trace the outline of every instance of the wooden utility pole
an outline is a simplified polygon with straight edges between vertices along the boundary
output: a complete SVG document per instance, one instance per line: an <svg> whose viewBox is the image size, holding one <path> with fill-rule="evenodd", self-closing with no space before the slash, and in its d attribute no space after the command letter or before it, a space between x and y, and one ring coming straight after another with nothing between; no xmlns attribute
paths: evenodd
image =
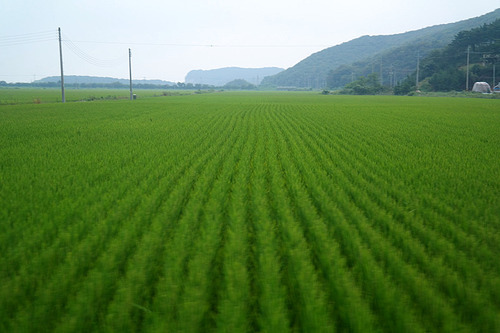
<svg viewBox="0 0 500 333"><path fill-rule="evenodd" d="M493 65L493 90L496 85L496 63L494 60Z"/></svg>
<svg viewBox="0 0 500 333"><path fill-rule="evenodd" d="M468 46L467 51L467 62L466 79L466 91L469 91L469 69L470 53L470 46Z"/></svg>
<svg viewBox="0 0 500 333"><path fill-rule="evenodd" d="M496 54L483 54L483 59L487 61L492 63L493 72L492 75L492 89L493 87L493 90L496 85L496 63L499 58L500 60L500 55Z"/></svg>
<svg viewBox="0 0 500 333"><path fill-rule="evenodd" d="M61 30L59 26L58 30L59 38L59 42L60 60L61 80L61 86L62 98L62 102L65 103L65 96L64 83L63 64L62 48L61 35Z"/></svg>
<svg viewBox="0 0 500 333"><path fill-rule="evenodd" d="M419 58L420 60L420 54L418 50L417 57L417 61L416 78L416 89L418 92L419 88L419 71L420 63Z"/></svg>
<svg viewBox="0 0 500 333"><path fill-rule="evenodd" d="M383 61L381 56L380 63L380 84L383 85Z"/></svg>
<svg viewBox="0 0 500 333"><path fill-rule="evenodd" d="M131 50L129 47L129 70L130 86L130 100L133 100L133 94L132 83L132 79L131 62Z"/></svg>

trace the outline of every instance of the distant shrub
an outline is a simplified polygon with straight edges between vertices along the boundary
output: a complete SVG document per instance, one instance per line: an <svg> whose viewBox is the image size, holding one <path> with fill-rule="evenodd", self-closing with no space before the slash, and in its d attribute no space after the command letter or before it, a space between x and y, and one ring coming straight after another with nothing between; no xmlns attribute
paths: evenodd
<svg viewBox="0 0 500 333"><path fill-rule="evenodd" d="M381 85L377 74L373 73L365 77L362 77L355 81L345 86L345 88L340 91L341 94L352 95L375 95L383 93L385 90L385 86Z"/></svg>

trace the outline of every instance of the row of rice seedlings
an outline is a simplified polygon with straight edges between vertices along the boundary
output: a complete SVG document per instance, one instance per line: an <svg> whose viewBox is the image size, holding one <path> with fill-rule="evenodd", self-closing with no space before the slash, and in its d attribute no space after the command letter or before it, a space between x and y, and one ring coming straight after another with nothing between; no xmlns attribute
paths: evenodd
<svg viewBox="0 0 500 333"><path fill-rule="evenodd" d="M85 187L86 178L77 178L82 168L73 161L80 161L88 156L82 156L80 148L74 149L73 145L66 142L59 144L59 140L55 135L45 140L38 140L27 133L25 141L37 141L36 146L23 149L18 148L9 155L18 162L23 161L24 166L8 171L12 178L4 183L5 187L15 188L12 197L19 201L13 205L24 205L25 209L18 209L14 206L9 205L5 209L17 209L7 218L10 222L8 230L3 230L0 248L8 259L11 254L20 255L16 248L21 242L24 249L21 253L29 258L37 254L44 245L52 243L59 233L64 231L80 218L83 210L94 204L93 197L80 195L75 198L75 188L82 186L87 194L102 195L106 186ZM68 155L56 154L50 151L56 149L63 151L75 149ZM14 270L19 267L8 261L9 275L14 274ZM95 177L110 171L96 170ZM66 223L51 223L56 220L61 220ZM77 174L69 176L69 172ZM65 147L59 148L54 148L62 145ZM14 261L21 262L14 257ZM59 205L54 205L55 201Z"/></svg>
<svg viewBox="0 0 500 333"><path fill-rule="evenodd" d="M54 268L46 267L40 271L38 276L33 276L32 279L40 278L40 275L48 275L45 280L44 284L34 291L33 298L24 308L19 311L13 321L15 329L20 331L27 330L47 331L64 309L66 305L67 298L75 292L79 282L86 272L94 266L95 262L110 240L125 226L116 223L126 217L117 213L116 219L113 217L107 220L97 222L82 241L65 250L66 254L61 264ZM141 195L139 189L136 193L132 192L129 200L134 201L133 196Z"/></svg>
<svg viewBox="0 0 500 333"><path fill-rule="evenodd" d="M88 212L93 210L95 205L103 207L102 202L108 199L118 199L115 194L110 198L109 194L114 185L105 186L119 181L121 186L126 171L123 167L137 159L136 153L129 151L131 142L125 141L126 147L122 144L115 144L118 130L116 123L102 125L101 122L106 122L111 115L107 112L102 112L100 122L91 123L87 122L95 113L82 118L80 114L70 112L70 116L60 110L46 115L44 110L44 114L24 113L24 117L13 124L18 127L14 132L27 131L21 141L27 148L12 148L11 158L26 160L26 155L30 156L32 163L24 164L23 168L27 166L35 173L32 177L27 173L16 184L23 184L30 179L37 187L29 190L25 187L18 188L15 197L25 193L23 200L18 200L21 206L28 198L27 192L41 195L29 201L37 204L36 212L39 220L43 217L52 221L59 218L64 219L65 223L55 223L45 224L43 228L29 220L23 221L22 210L16 208L16 215L10 218L12 230L2 230L2 236L10 241L0 242L2 252L6 253L9 245L15 250L16 240L21 236L25 237L22 241L25 250L21 252L29 257L38 253L43 244L51 243L52 239L56 239L58 234L68 228L75 219L81 218L83 213L88 217ZM69 124L64 123L57 127L57 131L52 131L53 116L64 120L71 118ZM9 264L9 269L14 269L16 265ZM113 202L109 201L107 206L114 206ZM60 210L60 206L67 207L67 210ZM103 216L94 216L93 219L99 219ZM107 209L96 209L101 213ZM96 127L104 127L99 132ZM27 127L32 121L36 124ZM17 171L12 178L21 173ZM102 198L96 202L95 197ZM78 136L74 133L78 128ZM59 205L53 205L55 200ZM71 211L74 216L67 213ZM124 112L130 116L130 112ZM113 168L109 167L113 163Z"/></svg>
<svg viewBox="0 0 500 333"><path fill-rule="evenodd" d="M498 278L495 278L490 274L483 272L476 262L469 259L460 254L460 250L454 249L448 244L436 251L429 257L430 253L426 255L426 259L420 261L421 268L425 274L433 276L439 274L435 267L442 266L444 262L466 280L450 278L457 273L451 272L448 274L440 274L434 278L442 286L444 291L450 292L453 290L463 289L463 287L450 288L455 284L466 285L469 291L471 290L468 294L475 299L480 300L479 298L473 296L479 291L472 291L476 288L483 289L480 298L484 297L484 292L490 293L493 302L497 299L493 294L499 289L494 287L498 284ZM352 177L351 181L361 182L361 186L365 188L370 198L371 202L381 205L382 209L405 221L404 226L410 227L411 234L416 235L420 235L419 240L426 244L432 243L433 248L437 244L448 243L447 239L433 233L432 229L426 227L421 223L415 223L415 218L411 218L408 214L405 214L398 205L386 197L385 190L388 184L381 181L376 175L370 175L370 179L364 179L365 172L361 172L357 174L348 174ZM403 224L396 224L388 223L385 228L381 229L386 235L386 237L393 238L402 233L389 231L393 227L399 227ZM349 146L349 152L338 151L344 160L347 160L361 148L356 149L356 143L352 142ZM412 253L403 253L407 261L419 258ZM368 161L357 167L360 171L364 170L369 163ZM461 296L453 293L448 293L449 297L460 299ZM468 306L472 299L462 299L463 305ZM375 222L374 226L380 228L383 224ZM402 241L402 245L408 244L408 241ZM478 310L482 306L475 306ZM434 264L430 265L431 258ZM435 259L431 256L438 256ZM313 131L314 135L316 135L316 131ZM474 286L479 283L479 287Z"/></svg>
<svg viewBox="0 0 500 333"><path fill-rule="evenodd" d="M305 234L318 262L317 266L323 273L325 286L328 290L329 298L333 303L333 315L336 319L338 329L356 332L365 332L377 330L375 320L368 306L362 297L360 289L355 285L342 256L337 242L333 239L328 237L328 230L324 220L317 212L309 197L304 183L288 181L290 195L295 201L297 219L302 221ZM297 140L292 140L298 136L295 128L297 124L293 118L287 119L281 119L277 117L272 117L276 128L283 137L288 137L290 143L282 151L288 149L288 153L282 155L284 161L288 167L286 175L299 180L303 174L314 171L313 165L303 163L310 160L311 156L299 155L302 149L295 150L291 147L297 148ZM314 186L309 181L307 186Z"/></svg>
<svg viewBox="0 0 500 333"><path fill-rule="evenodd" d="M83 249L90 243L96 246L88 255L93 258L99 254L99 250L103 249L104 244L102 240L116 232L118 228L108 223L90 223L95 212L100 209L107 209L111 199L103 198L100 204L89 207L89 216L73 221L68 218L68 227L63 223L64 215L51 221L40 221L41 232L46 228L53 228L57 230L61 224L63 230L57 231L58 237L52 241L37 238L44 247L37 253L29 257L17 257L19 270L3 281L1 308L5 307L5 314L12 318L14 312L19 307L27 306L45 290L49 281L65 262L69 264L72 259L67 255L73 253L74 249L78 247L80 243L86 243ZM138 204L139 198L130 195L121 200L121 205L117 207L116 214L110 219L120 220L126 217L132 208ZM127 187L127 182L122 185L114 188L110 191L119 197ZM24 252L19 250L24 248L24 241L16 246L18 254ZM81 268L73 267L77 275L81 273L80 269L85 269L86 265ZM99 232L93 239L88 239L98 228ZM27 247L34 242L29 240ZM81 261L80 255L76 257ZM92 261L88 262L92 266ZM53 283L58 285L57 281Z"/></svg>
<svg viewBox="0 0 500 333"><path fill-rule="evenodd" d="M115 216L115 218L108 219L108 223L103 222L100 224L109 227L116 231L120 226L113 221L117 221L128 217L131 212L130 209L136 206L140 200L142 193L134 194L135 192L129 193L129 198L135 203L130 204L129 200L122 200L119 205L113 210L119 214ZM99 240L97 240L95 244L99 246L89 246L93 248L92 255L93 257L97 257L100 248L101 250L106 243ZM36 279L37 283L41 281L40 274L36 275L37 274L32 273L32 279ZM42 266L39 267L41 272L48 272L52 271ZM76 247L78 245L74 244L71 246L68 244L66 248L71 249ZM85 264L82 259L80 255L75 254L79 261ZM143 186L139 192L149 192ZM70 236L76 233L75 229L70 233L64 234ZM103 236L109 234L101 231L97 234ZM30 294L32 298L36 296L35 292L31 292ZM91 233L86 232L83 236L88 237ZM148 173L147 167L144 171L144 175ZM143 177L142 174L135 175L140 178ZM124 204L126 208L125 210L121 211ZM46 286L42 285L41 288L46 290ZM127 182L123 182L123 184L130 184ZM86 225L93 225L87 222ZM63 253L66 254L67 250L63 251ZM61 239L65 239L65 237L61 237ZM88 262L93 263L93 260ZM108 203L105 199L105 203ZM90 217L89 220L93 220ZM83 230L79 230L80 233ZM26 267L32 267L32 265Z"/></svg>
<svg viewBox="0 0 500 333"><path fill-rule="evenodd" d="M429 301L434 298L432 290L426 293L422 283L425 285L425 281L421 280L419 285L411 293L414 298L420 299L422 305L422 309L433 318L434 322L438 322L440 323L435 325L443 324L443 322L455 322L456 318L449 319L450 315L445 315L443 311L446 308L438 300ZM392 256L391 258L385 258L386 263L385 267L392 268L394 274L395 270L399 270L398 274L402 279L401 283L409 287L408 280L412 278L410 266L405 269L402 268L403 265L397 264L397 257ZM365 199L361 202L357 202L357 205L365 211L370 211L369 208L373 206L373 202ZM372 211L369 219L376 219L377 223L373 224L379 225L386 222L388 217L383 211L381 218L377 218ZM356 197L358 198L367 195L362 191L358 191L356 187L352 190L356 192ZM373 247L381 246L384 242L380 239L376 241L372 241ZM394 252L379 250L373 252L376 254L391 254ZM358 185L364 188L369 187L369 185L362 182ZM365 232L370 229L364 228L359 230L361 230ZM359 179L355 179L355 183L359 183ZM456 328L452 327L449 329L453 330ZM372 233L372 237L377 234ZM354 174L353 178L357 178ZM449 318L446 320L441 318ZM349 159L346 159L349 163ZM392 223L386 223L389 225Z"/></svg>
<svg viewBox="0 0 500 333"><path fill-rule="evenodd" d="M318 179L310 183L311 188L317 191L316 196L311 196L311 200L317 205L320 212L329 222L330 232L340 244L340 248L348 266L351 270L358 285L362 288L364 296L370 304L372 310L377 317L378 323L384 331L399 331L414 332L423 331L412 308L411 308L406 295L397 290L394 283L385 273L384 269L379 266L369 248L366 247L357 230L351 223L354 216L350 215L351 211L356 209L348 199L342 195L340 187L335 189L337 193L332 193L330 197L313 185L331 184L332 180L328 177L323 184ZM313 168L321 175L321 168ZM301 182L300 178L295 180Z"/></svg>
<svg viewBox="0 0 500 333"><path fill-rule="evenodd" d="M394 244L393 238L400 237L399 243L395 243L401 250L406 261L413 265L419 263L418 268L451 299L455 299L453 303L458 312L462 313L462 317L466 320L479 323L495 321L494 307L490 301L495 302L499 300L493 295L498 292L498 279L489 273L485 273L477 264L460 253L461 251L449 246L442 248L443 252L437 253L436 257L428 254L424 257L420 257L412 251L420 248L422 253L425 249L420 243L414 242L409 233L401 229L401 224L388 223L386 219L377 218L374 212L380 208L373 205L373 201L366 200L360 205L373 222L373 226L383 233ZM384 209L383 214L388 214L395 209L390 206ZM434 237L435 243L443 243L443 237ZM365 184L361 181L365 188L371 189L372 184ZM424 238L426 244L432 241L432 237ZM416 221L406 223L414 226ZM372 189L377 193L377 188ZM406 237L401 233L406 232ZM424 232L432 230L424 229ZM413 246L408 245L413 242Z"/></svg>
<svg viewBox="0 0 500 333"><path fill-rule="evenodd" d="M446 237L471 254L478 255L477 260L485 262L483 254L489 253L490 259L492 252L486 249L485 244L492 250L498 247L498 243L491 232L491 224L486 225L477 218L469 219L454 207L450 207L446 202L447 197L422 192L422 181L420 180L418 186L412 186L412 192L406 193L396 192L388 187L389 192L394 198L394 200L402 202L401 194L405 195L405 200L409 202L419 199L429 209L416 209L415 214L422 216L425 221L433 221L428 226L439 231ZM379 152L384 151L384 153L371 154L369 158L365 155L359 156L363 166L368 167L379 175L386 175L385 179L397 178L406 180L403 174L394 175L395 162L401 164L401 155L408 151L408 145L413 146L412 155L415 150L418 152L428 146L428 138L420 129L410 138L406 137L404 144L397 136L386 134L380 138L380 134L375 138L358 134L359 130L352 133L360 139L345 147L347 149L365 151L365 147L375 148ZM412 122L421 118L413 117L410 124L406 118L403 124L396 129L400 133L405 133L415 126ZM448 142L447 137L441 133L435 133L433 140L443 141L451 148L459 144L453 142ZM380 127L384 125L375 121L370 123L364 123L363 128L370 127L371 131L381 133ZM420 164L422 160L426 160L430 156L421 156L415 159ZM432 128L423 131L428 134L433 128L440 129L435 123ZM462 197L466 188L460 188L458 194ZM451 149L441 155L454 154ZM473 204L478 200L475 198L469 205ZM449 134L450 139L458 136ZM442 159L451 157L445 155ZM460 157L453 158L462 161ZM455 114L454 121L458 121ZM476 240L482 239L483 243ZM443 150L442 146L437 150ZM433 151L433 155L439 154ZM327 131L323 136L328 135ZM385 164L385 168L380 167ZM436 177L440 177L438 172ZM469 144L465 141L464 145Z"/></svg>
<svg viewBox="0 0 500 333"><path fill-rule="evenodd" d="M218 283L221 274L227 278L227 269L238 265L238 274L237 278L241 284L239 288L241 300L239 306L243 308L242 313L233 309L227 309L235 312L233 319L242 319L245 314L244 308L249 296L249 290L247 264L247 251L248 245L246 237L247 227L242 223L238 224L239 230L235 230L233 224L239 221L227 221L227 207L228 195L232 184L226 180L233 178L235 162L239 159L245 142L246 134L241 132L241 127L246 121L245 114L236 108L231 116L237 118L234 137L229 138L227 144L215 158L219 161L218 169L213 173L217 176L209 194L209 200L202 216L201 236L195 247L193 255L188 264L186 282L179 302L177 326L181 332L207 331L211 326L210 309L215 307L225 300L225 291L228 291L230 281L224 279ZM239 258L232 258L223 257L222 268L216 266L218 261L216 257L218 253L223 256L225 251L230 251L232 257L239 253ZM217 291L211 288L220 284L221 290ZM222 291L217 300L213 298L220 291ZM241 238L233 240L238 234ZM218 308L219 312L224 308ZM219 252L218 248L223 248Z"/></svg>
<svg viewBox="0 0 500 333"><path fill-rule="evenodd" d="M273 209L278 221L278 229L282 237L283 257L286 267L285 279L287 287L288 301L291 308L290 318L292 327L309 332L327 331L331 332L335 330L335 324L329 313L329 308L325 294L312 260L312 255L300 224L294 217L295 208L286 190L288 180L285 175L287 171L282 161L282 143L285 139L272 129L274 125L267 121L263 126L273 134L268 144L269 150L269 165L271 177L270 191L275 199Z"/></svg>
<svg viewBox="0 0 500 333"><path fill-rule="evenodd" d="M118 236L113 239L105 256L101 256L95 268L89 273L74 300L68 302L70 305L66 316L62 318L55 330L62 332L89 331L102 330L104 326L109 303L114 295L117 287L117 282L126 271L126 261L137 245L146 243L151 246L143 245L138 251L146 249L150 252L158 252L159 245L152 246L151 232L163 237L165 232L159 229L171 228L172 224L182 209L178 200L176 206L171 198L165 198L170 190L171 196L176 196L175 185L184 172L189 163L184 166L160 165L166 162L161 158L157 160L153 158L153 165L158 173L164 173L170 168L178 168L173 172L158 179L153 172L147 181L154 186L152 190L144 191L142 203L131 219L135 221L134 229L124 228L127 232L125 236ZM140 265L153 270L161 267L161 262L150 263L152 257L142 256L136 253L135 257L145 258L144 262L140 260ZM141 284L136 279L137 287L154 285L154 281L148 281ZM146 278L150 279L156 277L158 273L148 272ZM200 144L197 149L201 153L207 148ZM141 271L140 267L129 264L134 267L134 273L138 274L135 270ZM153 220L150 228L144 222ZM137 308L144 310L147 309L134 303ZM155 259L162 258L158 254ZM202 139L198 144L204 143ZM142 237L143 232L148 233Z"/></svg>
<svg viewBox="0 0 500 333"><path fill-rule="evenodd" d="M483 218L492 219L483 211L471 216L461 209L457 209L456 205L450 206L448 197L457 198L460 200L467 200L467 206L472 207L484 204L484 195L476 195L469 199L466 198L468 189L472 186L457 184L465 177L469 170L460 175L456 175L457 185L456 193L452 196L429 192L422 185L414 186L413 195L417 195L425 206L431 209L417 210L416 214L422 214L426 220L439 220L431 226L438 230L449 239L473 254L483 253L487 246L491 252L499 249L498 243L491 232L492 225L490 220L488 224L484 224ZM473 144L462 138L460 138L460 143L450 142L441 138L446 137L442 134L437 138L445 144L448 149L440 155L439 151L445 149L442 147L430 156L423 155L420 159L424 161L428 159L438 154L441 160L448 160L448 165L453 160L457 161L456 165L459 165L458 161L467 161L468 155L462 157L453 152L454 148L459 145L468 146ZM474 179L480 180L480 175L484 174L484 169L488 169L493 166L485 162L480 162L484 164L479 168L476 166L471 166L475 171ZM447 177L454 177L452 172L463 171L461 167L455 165L452 170L447 171ZM391 146L400 151L404 151L405 148L396 142ZM428 143L422 142L425 138L416 137L412 140L420 140L424 150ZM433 175L428 173L424 176L429 180L421 180L423 184L427 183ZM440 173L437 171L433 178L440 177ZM490 172L482 182L487 181L491 174ZM450 137L461 137L458 135L450 135ZM454 223L442 223L445 221L451 221ZM477 242L477 238L483 240L482 242ZM480 160L484 160L479 157L474 157ZM479 156L484 156L483 152ZM375 160L379 157L375 155ZM433 160L432 164L437 164Z"/></svg>
<svg viewBox="0 0 500 333"><path fill-rule="evenodd" d="M148 230L148 242L143 243L134 257L129 263L125 277L119 282L119 286L113 301L109 306L106 321L106 326L113 330L121 330L125 329L140 330L147 315L153 311L152 300L155 294L156 283L161 283L160 274L162 273L163 255L178 255L181 249L177 247L176 252L165 252L165 239L168 234L170 223L173 223L173 228L179 227L176 222L179 219L173 216L173 221L154 219L154 227ZM225 141L233 134L233 126L228 124L225 134L223 131L218 143L202 153L196 165L185 175L186 181L178 184L183 190L183 200L177 200L178 207L168 206L167 210L178 209L183 215L178 223L186 225L188 233L183 235L191 245L195 243L196 236L202 232L203 226L199 225L203 207L208 198L208 192L212 185L216 174L217 164L222 162L216 158L219 148L224 149Z"/></svg>
<svg viewBox="0 0 500 333"><path fill-rule="evenodd" d="M405 211L399 202L409 200L408 195L403 189L392 189L386 178L381 178L381 174L383 174L385 169L381 167L380 162L374 162L378 157L372 155L368 158L365 154L356 156L356 160L362 161L358 165L357 169L366 171L358 173L358 176L363 178L364 185L370 188L369 194L371 199L386 210L391 211L393 216L405 224L405 226L410 228L412 234L419 235L420 241L425 245L427 249L432 250L432 255L441 257L444 256L445 261L453 267L463 276L475 280L480 279L485 274L476 274L482 270L478 266L478 261L483 262L489 258L485 253L491 253L481 244L462 231L453 227L453 223L443 219L438 216L429 217L420 223L414 223L414 219L421 219L410 212ZM338 143L343 147L337 151L344 159L359 151L369 151L369 148L365 146L359 146L359 139L347 145L340 142ZM430 223L424 221L432 221L432 224L439 224L451 226L455 232L446 233L446 237L440 236L431 227L427 226ZM457 239L457 233L462 239L467 238L455 247L458 249L451 251L445 251L451 246L448 239ZM477 260L473 261L459 254L463 251L467 251L467 254L474 253ZM331 140L323 139L324 144L328 145ZM479 258L476 256L480 253L485 255ZM319 136L318 131L314 131L315 135ZM433 210L426 209L425 211L428 212Z"/></svg>
<svg viewBox="0 0 500 333"><path fill-rule="evenodd" d="M123 208L120 208L124 205L119 206L114 210L120 213L118 214L123 214L117 216L123 216L121 217L116 217L114 221L119 220L123 218L124 217L128 217L131 211L129 210L137 205L137 203L135 203L131 205L126 205L124 206L129 207L124 211L119 211ZM102 247L99 247L89 246L94 248L94 251L92 251L92 255L95 256L99 254L99 249ZM138 198L142 197L139 195L134 195L134 193L132 193L132 197L136 199L133 200L137 201L137 197ZM101 245L102 244L107 244L104 242L99 241L95 244ZM79 262L80 261L84 262L82 261L79 254L75 254L76 258L80 258ZM148 192L148 190L145 190L144 187L141 187L142 191ZM105 235L106 233L99 232L99 234ZM137 174L138 177L142 177L141 174ZM144 173L148 173L146 168ZM92 263L92 260L88 261Z"/></svg>
<svg viewBox="0 0 500 333"><path fill-rule="evenodd" d="M256 327L252 329L264 332L290 332L290 320L286 302L286 289L283 283L283 278L282 274L283 262L279 254L280 244L277 233L276 216L271 215L271 208L274 204L274 200L269 189L270 184L269 159L269 150L266 143L270 141L270 133L261 126L263 121L268 121L266 114L269 110L263 105L259 105L258 109L253 111L256 115L252 124L252 141L247 144L252 150L242 161L242 165L247 165L245 177L241 177L241 186L244 191L248 188L249 200L242 200L240 206L249 201L248 214L248 220L252 222L255 234L253 247L255 252L255 289L253 297L257 299Z"/></svg>
<svg viewBox="0 0 500 333"><path fill-rule="evenodd" d="M256 183L254 186L256 195L253 199L255 203L254 213L256 233L257 273L258 278L257 282L259 311L258 316L258 326L260 331L265 332L286 332L290 331L291 313L287 307L287 291L283 282L284 263L279 253L279 237L275 219L271 217L271 209L268 205L273 204L273 198L257 195L257 193L269 193L264 186L269 183L267 178L264 184Z"/></svg>
<svg viewBox="0 0 500 333"><path fill-rule="evenodd" d="M117 283L125 273L130 257L138 250L137 246L148 241L145 232L153 227L144 222L151 220L143 218L152 207L145 205L139 207L131 218L131 222L128 226L122 223L120 233L110 239L105 254L101 255L96 261L96 265L86 274L85 279L78 288L78 292L68 300L68 304L64 315L59 318L57 326L54 329L55 332L82 332L95 331L103 328L107 306L114 296L117 287ZM158 190L166 190L161 185ZM153 196L160 195L162 193L154 193Z"/></svg>
<svg viewBox="0 0 500 333"><path fill-rule="evenodd" d="M22 216L10 217L13 225L12 232L6 232L7 236L13 233L18 233L9 243L12 247L2 249L5 256L2 260L8 260L9 275L14 274L21 260L20 255L32 258L40 253L43 247L57 240L58 236L73 227L73 223L79 223L84 218L99 219L103 211L107 211L107 207L112 206L114 202L124 196L131 184L121 182L119 187L114 186L110 188L106 186L124 177L125 172L118 172L111 178L101 182L99 186L87 187L83 184L89 180L86 176L79 179L61 179L58 175L67 173L66 169L70 169L78 175L82 170L82 166L73 167L68 164L75 159L81 160L88 157L82 154L80 149L76 149L78 156L70 156L59 159L56 163L59 167L46 166L51 169L51 174L37 180L40 187L49 188L57 182L62 187L69 187L64 192L66 197L60 200L54 197L59 194L50 191L46 192L39 189L30 190L45 196L44 201L51 202L42 205L36 210L47 210L44 214L33 220L23 221ZM97 170L91 177L102 177L102 174L111 173L108 167L101 169L106 171ZM69 188L83 186L81 192L75 193ZM20 243L23 247L23 252L15 251ZM110 163L112 162L104 156L99 157ZM101 201L95 201L96 197L100 197ZM10 252L13 252L14 256L10 258ZM90 224L84 224L84 228ZM47 146L53 143L46 143ZM89 214L96 214L95 217Z"/></svg>
<svg viewBox="0 0 500 333"><path fill-rule="evenodd" d="M224 146L235 136L235 117L225 117L225 122L220 124L219 128L212 129L207 144L218 142L216 146L209 146L204 153L199 153L196 162L196 168L190 170L188 180L178 186L185 191L192 188L195 192L177 203L182 205L182 214L175 222L168 239L165 243L164 258L161 266L162 270L156 287L150 309L152 311L148 316L146 325L159 331L168 330L176 325L177 310L184 287L183 282L186 278L188 262L190 257L195 253L194 244L200 232L200 220L203 214L202 210L205 203L209 198L206 189L202 187L202 183L213 184L215 175L212 170L222 163L218 154L220 150L228 149ZM207 170L209 164L212 168Z"/></svg>
<svg viewBox="0 0 500 333"><path fill-rule="evenodd" d="M251 274L249 262L251 254L249 250L251 246L249 233L255 221L248 220L250 200L247 189L250 178L250 164L252 160L252 154L256 144L256 136L255 129L251 126L255 121L254 110L246 111L239 123L240 133L238 140L233 148L235 154L230 155L220 176L227 184L223 187L214 187L218 192L211 196L212 199L219 198L225 205L221 207L221 202L212 205L212 207L219 210L219 216L212 223L223 223L223 231L221 249L221 276L220 285L213 283L212 288L219 288L212 302L216 302L213 306L216 312L214 320L217 330L228 332L249 332L252 324L250 297L252 292L250 282ZM206 331L211 327L205 327L201 329ZM210 213L217 216L216 211Z"/></svg>
<svg viewBox="0 0 500 333"><path fill-rule="evenodd" d="M364 188L363 184L354 183L350 184L349 183L345 183L341 185L343 189L347 189L352 188L348 194L353 200L354 198L353 193L355 193L356 200L364 195L364 192L358 190L358 186ZM362 210L366 210L366 206L373 204L369 201L365 200L361 202L355 200L354 203ZM381 253L387 255L393 253L393 249L388 248L386 252L379 249L374 251L375 258L379 258ZM398 257L392 259L394 260L383 266L387 268L396 267L400 268L402 266L398 264ZM367 222L361 221L360 226L360 235L362 236L366 234L365 223L367 228L369 220L365 221ZM436 309L442 310L443 306L441 301L435 301L429 303L436 305ZM441 315L443 311L431 311L431 313L437 316L441 313ZM412 278L411 271L408 271L407 280ZM343 161L352 162L347 158L343 158ZM337 176L337 181L341 180L341 176ZM305 137L312 134L301 134ZM420 291L422 295L427 294L423 291ZM415 296L415 292L410 295ZM375 218L373 215L369 218ZM384 216L384 218L388 218L388 216ZM310 145L308 148L312 149ZM354 218L353 222L357 220ZM374 246L370 246L371 249ZM406 280L402 282L407 282ZM352 176L352 172L350 175ZM422 286L419 287L422 288Z"/></svg>

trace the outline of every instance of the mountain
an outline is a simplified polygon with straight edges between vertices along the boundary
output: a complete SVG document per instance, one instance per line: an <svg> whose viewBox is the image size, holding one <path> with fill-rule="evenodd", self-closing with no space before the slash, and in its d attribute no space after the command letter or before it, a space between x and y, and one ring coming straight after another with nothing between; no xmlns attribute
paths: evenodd
<svg viewBox="0 0 500 333"><path fill-rule="evenodd" d="M428 57L421 59L419 66L419 84L416 88L416 70L405 79L394 87L395 94L404 95L416 90L429 91L461 91L471 89L474 82L487 82L495 86L499 78L496 74L496 64L500 58L500 18L492 23L483 25L473 29L459 32L451 43L443 49L433 51ZM469 70L469 75L467 75L467 66ZM467 58L469 63L468 67Z"/></svg>
<svg viewBox="0 0 500 333"><path fill-rule="evenodd" d="M208 70L191 70L186 76L185 83L200 84L206 84L216 86L223 86L229 82L239 79L245 80L252 84L258 85L267 76L277 74L285 69L275 67L257 68L250 68L228 67L226 68Z"/></svg>
<svg viewBox="0 0 500 333"><path fill-rule="evenodd" d="M68 76L64 76L64 80L65 84L107 84L118 83L126 85L130 84L129 83L129 79L122 79L107 77L84 76L70 75ZM133 79L133 84L141 84L164 85L174 85L174 82L159 80L139 80ZM46 77L42 79L36 81L33 83L56 82L60 82L60 76L52 76L50 77Z"/></svg>
<svg viewBox="0 0 500 333"><path fill-rule="evenodd" d="M412 69L416 67L417 55L424 56L433 50L443 48L451 42L456 34L463 30L468 30L494 21L500 17L500 8L492 12L482 16L454 23L433 26L418 30L392 35L370 36L363 36L350 41L323 50L313 54L298 63L294 66L273 76L266 77L261 84L268 87L287 86L321 88L327 86L327 76L331 76L328 84L331 88L340 87L352 80L354 76L365 75L374 72L382 72L382 77L388 80L391 74L395 72L401 74L401 79Z"/></svg>
<svg viewBox="0 0 500 333"><path fill-rule="evenodd" d="M241 79L237 79L226 83L223 87L224 89L237 90L253 90L257 89L257 86L252 84L245 80Z"/></svg>

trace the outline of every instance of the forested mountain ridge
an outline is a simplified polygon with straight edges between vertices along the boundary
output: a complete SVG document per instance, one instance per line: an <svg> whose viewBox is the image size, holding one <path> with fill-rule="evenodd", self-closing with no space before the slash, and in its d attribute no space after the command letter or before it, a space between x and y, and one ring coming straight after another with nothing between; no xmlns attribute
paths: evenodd
<svg viewBox="0 0 500 333"><path fill-rule="evenodd" d="M342 44L328 48L313 54L298 63L294 66L276 75L267 77L262 81L262 86L291 86L300 87L323 88L327 85L331 88L341 87L357 76L364 75L374 72L379 73L382 64L382 79L389 80L391 69L393 73L391 78L394 82L394 72L401 78L406 76L410 71L414 70L418 53L423 56L436 49L442 48L449 44L457 33L490 23L500 18L500 8L487 14L474 18L453 23L433 26L418 30L393 35L373 36L363 36Z"/></svg>
<svg viewBox="0 0 500 333"><path fill-rule="evenodd" d="M500 80L500 75L496 76L495 63L500 63L500 18L493 22L470 30L465 30L458 33L451 43L442 49L432 51L429 56L421 60L419 71L419 86L417 87L416 71L395 87L395 94L405 94L418 89L426 91L449 91L454 90L458 91L472 88L473 83L479 81L485 81L493 87Z"/></svg>

